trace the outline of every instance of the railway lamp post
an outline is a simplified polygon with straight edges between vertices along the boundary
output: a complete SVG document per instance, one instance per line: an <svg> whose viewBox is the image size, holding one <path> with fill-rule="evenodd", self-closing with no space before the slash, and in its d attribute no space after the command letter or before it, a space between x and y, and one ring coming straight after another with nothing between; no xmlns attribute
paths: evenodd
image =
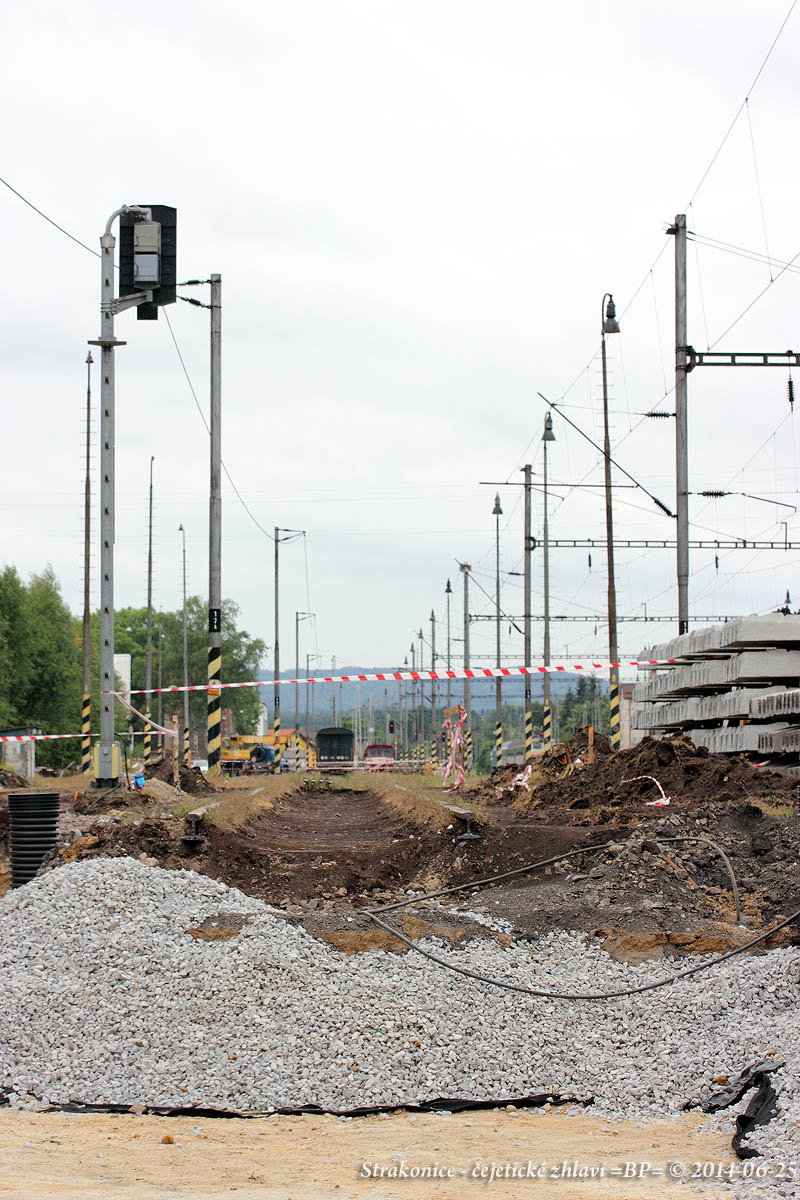
<svg viewBox="0 0 800 1200"><path fill-rule="evenodd" d="M499 494L497 492L492 512L496 520L496 665L499 670L501 666L501 622L500 595L500 518L502 511ZM499 674L496 679L496 717L495 740L495 766L499 768L502 764L502 690L501 679Z"/></svg>
<svg viewBox="0 0 800 1200"><path fill-rule="evenodd" d="M544 429L542 437L543 449L543 474L544 478L543 499L543 542L544 564L544 662L545 668L549 668L551 648L550 643L550 594L549 549L548 484L548 444L555 441L552 416L548 410L545 417ZM551 684L549 670L545 669L543 683L543 748L546 753L551 749L552 740Z"/></svg>
<svg viewBox="0 0 800 1200"><path fill-rule="evenodd" d="M603 446L606 512L608 597L609 657L612 663L618 662L617 621L613 542L612 496L607 374L606 335L620 333L613 296L605 293L601 305L601 350L604 432ZM619 695L619 668L613 665L610 669L610 693L611 745L613 752L620 749Z"/></svg>

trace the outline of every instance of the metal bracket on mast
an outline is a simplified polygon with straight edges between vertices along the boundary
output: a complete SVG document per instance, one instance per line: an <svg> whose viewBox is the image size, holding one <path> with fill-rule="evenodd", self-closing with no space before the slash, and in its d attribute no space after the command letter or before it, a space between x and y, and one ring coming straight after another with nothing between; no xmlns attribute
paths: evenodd
<svg viewBox="0 0 800 1200"><path fill-rule="evenodd" d="M725 367L786 367L800 366L800 353L789 350L785 352L743 352L697 351L691 345L682 348L687 360L685 367L687 373L700 366Z"/></svg>

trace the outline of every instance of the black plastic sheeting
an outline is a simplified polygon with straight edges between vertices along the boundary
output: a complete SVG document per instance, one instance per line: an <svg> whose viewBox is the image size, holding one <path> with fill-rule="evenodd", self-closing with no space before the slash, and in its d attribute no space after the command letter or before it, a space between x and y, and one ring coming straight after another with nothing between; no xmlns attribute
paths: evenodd
<svg viewBox="0 0 800 1200"><path fill-rule="evenodd" d="M746 1068L736 1080L704 1101L697 1100L689 1101L683 1106L685 1110L698 1107L705 1113L715 1113L738 1103L749 1089L756 1089L745 1111L736 1117L736 1132L732 1140L732 1148L740 1159L748 1159L761 1156L757 1150L742 1143L754 1127L765 1124L775 1116L779 1110L777 1095L770 1076L774 1072L782 1068L783 1063L769 1062L765 1060Z"/></svg>
<svg viewBox="0 0 800 1200"><path fill-rule="evenodd" d="M96 1104L69 1103L65 1104L47 1104L47 1111L83 1113L135 1113L139 1115L188 1116L211 1118L252 1118L276 1115L325 1115L359 1117L404 1111L421 1113L443 1111L454 1113L478 1110L489 1110L511 1105L517 1108L540 1108L546 1105L561 1106L573 1104L585 1107L594 1104L593 1098L563 1097L549 1093L545 1094L476 1100L461 1098L437 1098L418 1104L406 1103L383 1106L372 1106L343 1109L324 1108L313 1104L296 1107L279 1107L267 1110L240 1110L195 1107L175 1108L148 1105ZM0 1105L8 1105L9 1092L0 1088Z"/></svg>

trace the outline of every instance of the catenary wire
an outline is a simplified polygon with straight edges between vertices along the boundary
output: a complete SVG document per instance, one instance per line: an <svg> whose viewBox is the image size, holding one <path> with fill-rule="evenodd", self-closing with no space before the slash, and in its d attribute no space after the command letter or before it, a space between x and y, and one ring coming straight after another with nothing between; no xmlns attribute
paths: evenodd
<svg viewBox="0 0 800 1200"><path fill-rule="evenodd" d="M0 182L5 186L25 204L52 226L82 248L86 250L95 257L101 258L101 254L80 240L46 214L12 186L8 181L0 176Z"/></svg>
<svg viewBox="0 0 800 1200"><path fill-rule="evenodd" d="M210 427L201 406L190 375L175 335L168 313L164 309L164 315L171 338L188 385L195 404L206 431L210 434ZM246 503L234 481L224 461L221 464L226 476L242 506L250 518L263 535L274 543L274 535L270 533L262 526Z"/></svg>
<svg viewBox="0 0 800 1200"><path fill-rule="evenodd" d="M700 179L688 203L687 208L693 202L714 165L747 103L749 97L756 86L797 4L797 0L793 0L755 76L720 143Z"/></svg>

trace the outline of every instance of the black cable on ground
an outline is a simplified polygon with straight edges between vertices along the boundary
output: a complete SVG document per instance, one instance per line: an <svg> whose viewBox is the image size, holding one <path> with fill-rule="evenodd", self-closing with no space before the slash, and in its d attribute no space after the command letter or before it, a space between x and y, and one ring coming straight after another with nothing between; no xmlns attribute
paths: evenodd
<svg viewBox="0 0 800 1200"><path fill-rule="evenodd" d="M780 930L796 922L800 916L800 908L776 925L744 944L703 963L683 970L656 982L607 992L570 993L544 990L507 982L456 965L425 950L386 922L378 915L443 895L522 874L583 853L599 851L641 840L664 841L704 841L714 846L720 853L732 878L733 874L729 860L719 846L702 836L690 836L659 839L636 838L624 843L610 842L576 849L548 859L477 881L448 888L377 909L365 909L361 911L397 939L426 958L449 970L480 982L506 990L541 998L567 1000L608 1000L653 991L708 970L737 955L741 954L764 941ZM734 878L735 897L738 913L738 893Z"/></svg>
<svg viewBox="0 0 800 1200"><path fill-rule="evenodd" d="M652 839L657 844L661 842L668 843L694 841L706 843L714 849L722 859L727 870L734 899L736 920L737 924L741 922L741 908L739 892L731 862L722 847L711 839L703 835L686 836L665 838L657 837Z"/></svg>
<svg viewBox="0 0 800 1200"><path fill-rule="evenodd" d="M372 910L367 909L359 910L371 916L373 912L384 913L457 892L479 887L532 872L536 870L582 854L595 853L632 844L638 841L668 842L683 841L704 841L713 846L720 854L723 859L732 880L738 918L740 914L738 892L731 864L724 853L718 845L702 835L666 838L649 837L644 833L623 842L613 839L603 843L595 843L564 852L555 856L490 876L441 889L434 892L417 896Z"/></svg>
<svg viewBox="0 0 800 1200"><path fill-rule="evenodd" d="M566 1000L607 1000L639 994L659 989L710 969L764 941L783 928L795 922L800 916L800 908L775 926L750 941L707 962L683 970L661 980L636 987L605 992L570 993L544 990L511 983L484 975L456 965L420 948L417 944L399 932L371 911L367 913L371 919L409 947L433 962L450 970L483 983L503 989L540 998Z"/></svg>

